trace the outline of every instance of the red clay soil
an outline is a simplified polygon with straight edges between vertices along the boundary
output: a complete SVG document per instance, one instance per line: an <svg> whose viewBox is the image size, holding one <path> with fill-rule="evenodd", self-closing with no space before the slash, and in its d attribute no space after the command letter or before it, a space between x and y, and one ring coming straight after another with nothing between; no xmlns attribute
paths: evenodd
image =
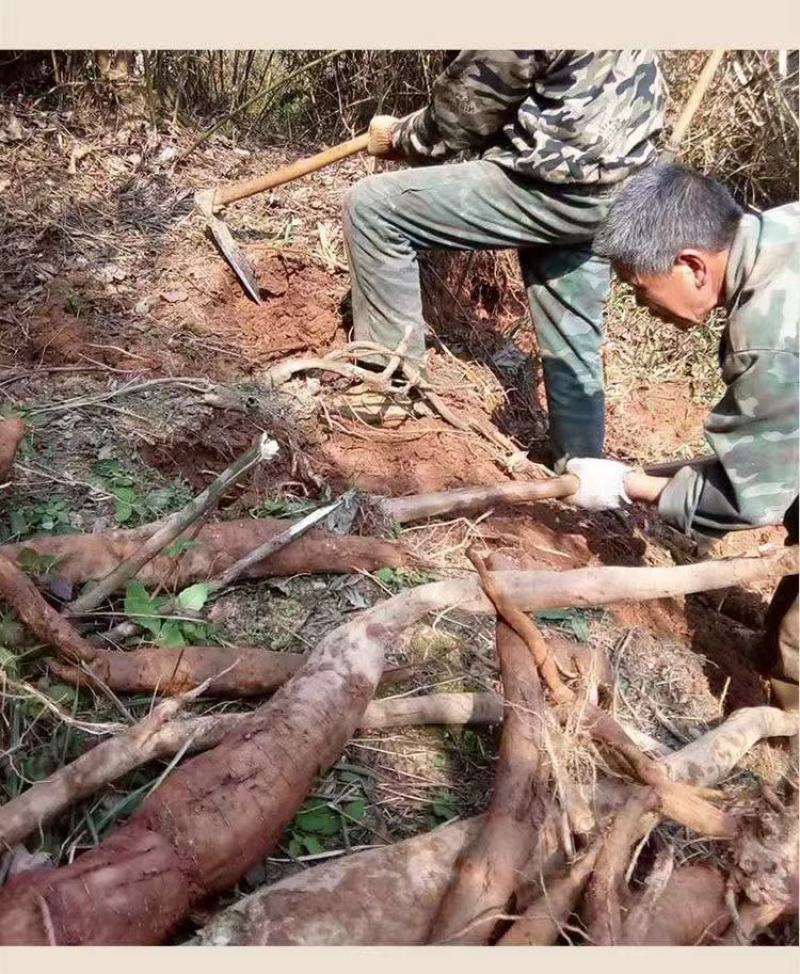
<svg viewBox="0 0 800 974"><path fill-rule="evenodd" d="M182 429L170 439L151 444L143 443L138 447L138 453L145 463L163 472L167 478L182 477L197 491L207 488L212 473L218 474L249 448L263 428L240 411L215 409L207 418L198 418L194 425ZM258 469L258 481L262 479L261 474L265 473L272 480L288 474L290 458L285 447L274 460ZM271 429L270 433L284 446L280 432ZM233 488L226 496L228 503L237 491Z"/></svg>
<svg viewBox="0 0 800 974"><path fill-rule="evenodd" d="M608 426L613 432L613 450L623 450L640 459L673 459L687 443L701 443L703 424L708 414L708 408L691 400L687 386L677 382L667 381L626 389L622 398L609 400L607 411Z"/></svg>
<svg viewBox="0 0 800 974"><path fill-rule="evenodd" d="M338 281L323 268L299 258L268 253L257 256L251 247L248 251L261 289L263 303L258 305L247 296L239 283L225 266L217 269L211 298L202 309L203 321L195 326L195 334L207 336L240 354L250 366L264 366L273 361L300 354L318 354L331 349L339 332L340 345L345 338L338 306L346 290L345 278Z"/></svg>
<svg viewBox="0 0 800 974"><path fill-rule="evenodd" d="M325 442L311 450L311 460L316 471L335 487L355 486L364 491L389 496L436 491L469 485L491 484L509 479L475 435L467 436L438 420L408 420L398 431L372 430L350 434L339 432L332 433Z"/></svg>

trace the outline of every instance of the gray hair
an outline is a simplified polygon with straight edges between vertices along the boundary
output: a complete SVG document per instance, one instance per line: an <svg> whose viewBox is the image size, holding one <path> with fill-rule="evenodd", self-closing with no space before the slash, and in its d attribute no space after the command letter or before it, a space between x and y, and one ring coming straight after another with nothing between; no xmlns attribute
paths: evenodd
<svg viewBox="0 0 800 974"><path fill-rule="evenodd" d="M628 180L613 201L610 210L593 243L594 252L609 259L617 267L635 275L668 273L680 252L688 248L718 253L730 246L743 212L727 190L718 182L679 164L653 164Z"/></svg>

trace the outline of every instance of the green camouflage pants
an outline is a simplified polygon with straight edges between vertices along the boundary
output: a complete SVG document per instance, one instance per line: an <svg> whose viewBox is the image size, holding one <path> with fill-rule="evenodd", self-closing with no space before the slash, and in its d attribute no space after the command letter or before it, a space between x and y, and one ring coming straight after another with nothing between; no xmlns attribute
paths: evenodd
<svg viewBox="0 0 800 974"><path fill-rule="evenodd" d="M422 365L426 345L417 254L424 250L489 250L518 248L532 318L541 354L549 414L551 439L558 466L569 456L603 456L604 400L601 351L603 310L609 287L609 263L591 254L591 240L606 212L610 195L517 178L491 161L476 161L380 174L364 178L349 191L344 206L344 235L351 269L354 338L396 348L410 324L414 329L407 353Z"/></svg>

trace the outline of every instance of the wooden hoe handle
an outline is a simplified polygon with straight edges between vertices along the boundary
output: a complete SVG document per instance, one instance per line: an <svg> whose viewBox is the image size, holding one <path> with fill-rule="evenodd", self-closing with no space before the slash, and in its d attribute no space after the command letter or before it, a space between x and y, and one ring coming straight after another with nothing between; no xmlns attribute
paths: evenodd
<svg viewBox="0 0 800 974"><path fill-rule="evenodd" d="M725 49L715 49L708 58L688 99L672 131L669 141L663 154L666 160L671 161L677 154L688 129L695 114L725 53Z"/></svg>
<svg viewBox="0 0 800 974"><path fill-rule="evenodd" d="M218 188L214 195L213 205L215 209L294 180L366 149L369 138L368 132L362 135L259 177Z"/></svg>

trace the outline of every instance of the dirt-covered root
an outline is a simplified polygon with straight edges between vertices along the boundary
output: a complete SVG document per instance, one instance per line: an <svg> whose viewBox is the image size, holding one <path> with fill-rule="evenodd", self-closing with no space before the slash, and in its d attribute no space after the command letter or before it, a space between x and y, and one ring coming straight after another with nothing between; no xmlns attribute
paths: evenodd
<svg viewBox="0 0 800 974"><path fill-rule="evenodd" d="M569 869L565 874L558 877L543 891L498 941L498 946L553 945L570 922L570 918L583 894L585 888L595 866L602 842L598 839Z"/></svg>
<svg viewBox="0 0 800 974"><path fill-rule="evenodd" d="M72 864L41 875L17 877L0 892L0 943L11 944L129 945L159 943L195 904L233 884L271 849L307 795L317 774L338 757L371 699L383 671L385 647L422 615L418 603L401 596L361 614L357 620L330 633L311 654L300 671L271 699L212 750L182 763L142 804L124 826ZM137 851L143 841L157 858L143 862ZM120 856L132 843L133 853Z"/></svg>
<svg viewBox="0 0 800 974"><path fill-rule="evenodd" d="M18 417L12 417L0 421L0 486L11 480L14 461L19 445L26 432L25 423Z"/></svg>
<svg viewBox="0 0 800 974"><path fill-rule="evenodd" d="M161 554L142 567L136 577L145 585L165 584L176 587L218 576L255 548L284 530L289 522L280 519L262 518L219 522L203 526L193 539L196 543L176 556ZM266 560L253 565L243 576L248 578L281 577L304 573L348 573L361 570L374 571L382 567L401 567L412 563L412 557L398 544L376 538L340 535L315 529ZM67 535L32 539L22 543L0 547L0 554L15 563L22 549L30 549L39 554L59 558L52 573L74 585L105 576L132 554L156 525L152 525L129 531L117 531L86 535Z"/></svg>
<svg viewBox="0 0 800 974"><path fill-rule="evenodd" d="M456 864L481 832L485 816L442 828L386 848L361 852L321 865L257 891L215 916L199 934L199 942L208 945L302 944L307 945L412 945L424 943ZM562 812L551 804L528 861L521 867L516 906L522 917L501 937L499 944L553 943L564 930L575 930L574 917L606 837L606 828L630 795L630 785L604 779L598 781L593 809L600 832L572 864L567 861L561 843ZM648 928L640 941L694 943L703 934L711 943L718 929L720 874L704 866L683 876L685 866L674 871L669 889L658 888L658 901L664 898L663 923ZM696 924L668 918L673 900L681 900L683 909L695 902L689 888L710 891L709 902L696 914ZM785 913L785 907L750 909L746 901L740 909L740 919L756 931ZM661 762L671 762L675 775L690 774L689 762L681 761L681 750ZM438 852L432 840L448 834L455 838ZM622 888L625 908L635 908L637 899ZM445 830L465 828L456 835ZM727 910L723 930L731 920ZM708 786L718 783L713 779L702 782Z"/></svg>
<svg viewBox="0 0 800 974"><path fill-rule="evenodd" d="M61 615L46 602L34 584L11 559L0 554L0 595L16 612L22 622L44 643L55 650L64 658L73 662L90 661L95 657L95 650Z"/></svg>
<svg viewBox="0 0 800 974"><path fill-rule="evenodd" d="M486 944L516 887L547 811L549 773L543 739L546 718L544 695L536 665L524 642L505 622L498 620L496 638L504 698L503 731L492 800L480 834L459 860L455 874L431 926L428 942L467 945ZM496 568L509 568L513 563L506 557L498 554L489 564Z"/></svg>
<svg viewBox="0 0 800 974"><path fill-rule="evenodd" d="M177 698L163 702L141 721L133 726L120 728L116 735L98 744L45 779L35 782L26 790L0 807L0 844L8 847L36 832L70 806L90 796L147 762L211 749L246 725L249 715L245 713L225 713L194 717L176 715L185 699ZM503 715L502 700L495 694L452 693L423 697L374 700L369 703L359 722L360 729L369 729L427 724L500 723ZM187 699L205 691L202 685L186 695ZM390 671L383 676L390 679L395 675Z"/></svg>
<svg viewBox="0 0 800 974"><path fill-rule="evenodd" d="M149 646L129 651L96 649L96 656L86 668L117 693L156 693L161 696L172 696L184 693L205 683L204 696L237 699L266 695L282 685L303 666L307 658L306 654L295 654L242 646ZM83 670L50 660L48 666L58 678L72 685L82 685L90 681ZM397 682L408 677L408 667L394 667L384 671L381 683ZM487 722L494 709L492 700L484 705L473 722ZM455 716L446 723L459 722ZM485 721L480 718L485 710L487 715ZM465 713L465 704L458 713Z"/></svg>
<svg viewBox="0 0 800 974"><path fill-rule="evenodd" d="M124 693L157 693L162 696L181 694L210 680L205 692L209 697L240 698L267 694L285 683L306 662L303 655L270 651L256 647L188 646L156 646L128 651L95 649L96 655L88 668L112 690ZM62 680L73 685L80 685L88 682L85 673L79 669L50 661L50 669Z"/></svg>
<svg viewBox="0 0 800 974"><path fill-rule="evenodd" d="M180 854L166 837L153 832L139 824L129 824L117 830L97 848L75 860L72 865L60 869L21 874L0 890L0 941L4 946L119 945L151 944L161 942L188 911L192 901L192 885L186 876L191 863L182 862Z"/></svg>
<svg viewBox="0 0 800 974"><path fill-rule="evenodd" d="M629 945L672 946L693 946L711 942L728 927L731 917L725 901L726 877L721 871L707 864L689 864L674 870L663 892L653 905L646 930L635 939L628 939Z"/></svg>
<svg viewBox="0 0 800 974"><path fill-rule="evenodd" d="M630 796L623 807L616 814L604 839L584 897L583 912L587 930L587 938L593 945L617 945L622 943L623 900L626 892L624 879L632 849L640 837L643 820L658 807L659 799L654 789L637 787L631 789Z"/></svg>
<svg viewBox="0 0 800 974"><path fill-rule="evenodd" d="M363 945L402 946L423 945L435 909L451 877L456 858L479 832L482 816L438 827L433 831L383 848L368 850L311 868L252 894L216 916L199 934L196 942L205 946L248 945L356 946Z"/></svg>

